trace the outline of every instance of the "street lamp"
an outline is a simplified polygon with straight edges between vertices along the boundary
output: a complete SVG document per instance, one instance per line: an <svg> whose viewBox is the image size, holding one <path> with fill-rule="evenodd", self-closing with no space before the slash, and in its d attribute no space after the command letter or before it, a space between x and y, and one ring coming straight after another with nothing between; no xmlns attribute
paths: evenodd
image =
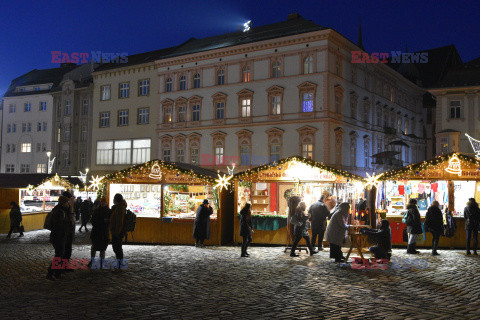
<svg viewBox="0 0 480 320"><path fill-rule="evenodd" d="M89 170L88 168L84 169L86 170L85 173L85 182L86 196L86 200L88 200L88 185L87 187L88 175Z"/></svg>
<svg viewBox="0 0 480 320"><path fill-rule="evenodd" d="M50 174L51 172L51 167L50 163L51 163L50 159L51 153L49 150L48 152L46 152L48 158L47 169L48 170L47 173Z"/></svg>

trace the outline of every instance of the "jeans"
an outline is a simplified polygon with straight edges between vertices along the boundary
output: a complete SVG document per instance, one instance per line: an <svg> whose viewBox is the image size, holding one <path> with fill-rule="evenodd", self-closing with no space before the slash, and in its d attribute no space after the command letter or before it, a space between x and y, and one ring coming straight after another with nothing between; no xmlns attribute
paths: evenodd
<svg viewBox="0 0 480 320"><path fill-rule="evenodd" d="M250 235L246 236L242 236L243 239L242 244L242 250L241 254L243 255L247 253L247 250L248 246L252 241L252 236Z"/></svg>
<svg viewBox="0 0 480 320"><path fill-rule="evenodd" d="M430 231L432 235L432 251L435 252L437 251L440 235L440 233L435 231Z"/></svg>
<svg viewBox="0 0 480 320"><path fill-rule="evenodd" d="M478 243L478 230L476 229L467 229L466 232L467 232L466 247L468 253L470 250L470 241L473 235L473 249L475 253L477 251Z"/></svg>
<svg viewBox="0 0 480 320"><path fill-rule="evenodd" d="M409 239L408 243L409 245L413 245L417 243L416 242L417 234L409 234Z"/></svg>
<svg viewBox="0 0 480 320"><path fill-rule="evenodd" d="M112 248L115 254L117 260L119 260L123 259L123 252L122 245L123 235L112 235Z"/></svg>
<svg viewBox="0 0 480 320"><path fill-rule="evenodd" d="M312 247L315 247L316 241L318 235L318 247L319 251L321 249L323 244L323 240L326 228L326 221L324 222L325 226L319 229L317 234L317 232L313 232L313 229L312 232Z"/></svg>

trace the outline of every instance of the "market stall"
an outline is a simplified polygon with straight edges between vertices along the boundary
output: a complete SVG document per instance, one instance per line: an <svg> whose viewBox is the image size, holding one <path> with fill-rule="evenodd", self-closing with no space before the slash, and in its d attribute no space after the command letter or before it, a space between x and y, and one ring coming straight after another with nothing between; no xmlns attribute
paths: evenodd
<svg viewBox="0 0 480 320"><path fill-rule="evenodd" d="M225 189L219 190L216 186L219 175L217 172L184 163L172 163L159 160L153 160L143 164L134 166L106 176L102 179L101 189L105 188L106 195L110 206L113 205L113 198L116 193L122 194L127 203L128 209L137 214L137 223L133 236L134 242L181 244L193 244L192 233L196 211L204 199L208 199L212 206L214 213L210 216L211 238L206 244L220 244L228 240L228 226L222 223L228 223L228 219L223 219L222 210L228 210L229 206L227 202L228 193Z"/></svg>
<svg viewBox="0 0 480 320"><path fill-rule="evenodd" d="M410 165L400 169L388 171L380 175L378 180L383 182L377 188L377 207L383 216L392 223L392 244L404 244L403 236L405 225L400 221L410 199L417 199L418 207L423 220L428 208L433 201L438 201L443 212L448 209L455 218L457 226L457 234L451 238L441 237L440 246L457 247L463 247L465 236L463 211L469 198L475 198L478 202L480 198L480 162L474 158L466 155L455 153L446 154L426 161ZM428 246L432 243L430 237L424 244Z"/></svg>
<svg viewBox="0 0 480 320"><path fill-rule="evenodd" d="M10 207L11 200L19 204L23 219L22 222L26 231L42 229L46 214L51 211L58 201L58 198L64 191L69 190L76 195L83 186L82 182L77 177L61 177L57 175L37 174L0 174L0 232L7 232L9 229L10 221L8 216L11 206Z"/></svg>
<svg viewBox="0 0 480 320"><path fill-rule="evenodd" d="M356 202L359 198L364 196L364 185L365 179L359 176L321 164L312 160L299 157L291 157L281 160L277 163L253 168L234 175L235 217L234 239L236 243L240 243L238 214L247 202L251 203L252 221L254 232L254 242L265 244L286 244L288 240L288 217L290 213L289 203L296 198L295 205L300 201L304 201L308 207L324 194L328 194L338 201L347 201L351 203L353 217L355 213Z"/></svg>

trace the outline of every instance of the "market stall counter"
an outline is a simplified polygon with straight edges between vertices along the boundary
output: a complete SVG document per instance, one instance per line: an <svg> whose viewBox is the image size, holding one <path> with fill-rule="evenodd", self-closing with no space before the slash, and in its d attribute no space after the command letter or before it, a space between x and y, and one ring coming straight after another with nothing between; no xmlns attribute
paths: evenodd
<svg viewBox="0 0 480 320"><path fill-rule="evenodd" d="M465 248L465 224L463 216L464 209L469 198L475 198L478 202L480 198L480 161L467 155L456 153L451 153L405 167L380 174L378 180L382 182L377 189L377 212L391 222L392 234L392 245L406 245L405 232L406 225L402 221L403 214L410 199L416 199L423 223L428 208L434 201L438 201L444 215L447 210L451 213L455 221L456 227L455 235L451 237L440 237L439 247ZM431 246L431 234L426 232L426 241L417 244L420 246Z"/></svg>
<svg viewBox="0 0 480 320"><path fill-rule="evenodd" d="M247 202L251 203L252 221L254 232L253 238L255 243L262 244L288 244L291 240L288 235L291 230L288 220L291 213L289 206L296 205L301 201L305 202L308 210L309 206L320 198L324 194L328 194L340 201L351 201L352 213L355 209L355 203L358 198L363 197L365 178L327 166L309 159L295 156L280 160L275 163L254 168L235 174L233 179L234 185L235 206L234 211L235 220L234 227L234 237L235 243L241 243L242 239L239 234L239 212Z"/></svg>
<svg viewBox="0 0 480 320"><path fill-rule="evenodd" d="M193 225L197 209L204 199L208 199L213 209L213 213L210 217L210 230L211 238L204 243L218 245L231 241L231 235L233 227L233 219L225 218L223 212L231 207L228 191L224 189L220 190L216 186L220 173L189 164L168 162L161 160L153 160L146 163L134 166L105 176L102 180L101 191L103 188L109 202L109 206L113 205L113 198L116 193L122 194L127 203L127 208L137 215L135 230L129 240L140 243L183 244L193 244Z"/></svg>

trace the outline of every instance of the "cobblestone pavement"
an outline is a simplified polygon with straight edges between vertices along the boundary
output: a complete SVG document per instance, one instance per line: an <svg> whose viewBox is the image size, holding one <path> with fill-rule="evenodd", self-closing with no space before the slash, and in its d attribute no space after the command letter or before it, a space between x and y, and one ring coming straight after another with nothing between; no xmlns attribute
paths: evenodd
<svg viewBox="0 0 480 320"><path fill-rule="evenodd" d="M54 249L47 243L48 231L26 232L26 237L5 240L5 235L0 235L0 319L262 319L480 319L480 257L466 256L460 251L440 250L440 256L432 257L426 249L413 258L406 255L404 249L394 249L395 257L388 270L353 270L346 265L340 265L329 260L327 250L311 257L302 251L299 258L292 258L285 254L282 247L253 247L249 249L251 258L240 258L240 247L208 247L202 250L191 246L124 245L125 256L129 259L128 269L121 272L102 270L79 270L65 275L61 280L49 281L45 279L46 269ZM76 234L73 258L89 258L88 233ZM107 250L107 258L114 258L111 246Z"/></svg>

